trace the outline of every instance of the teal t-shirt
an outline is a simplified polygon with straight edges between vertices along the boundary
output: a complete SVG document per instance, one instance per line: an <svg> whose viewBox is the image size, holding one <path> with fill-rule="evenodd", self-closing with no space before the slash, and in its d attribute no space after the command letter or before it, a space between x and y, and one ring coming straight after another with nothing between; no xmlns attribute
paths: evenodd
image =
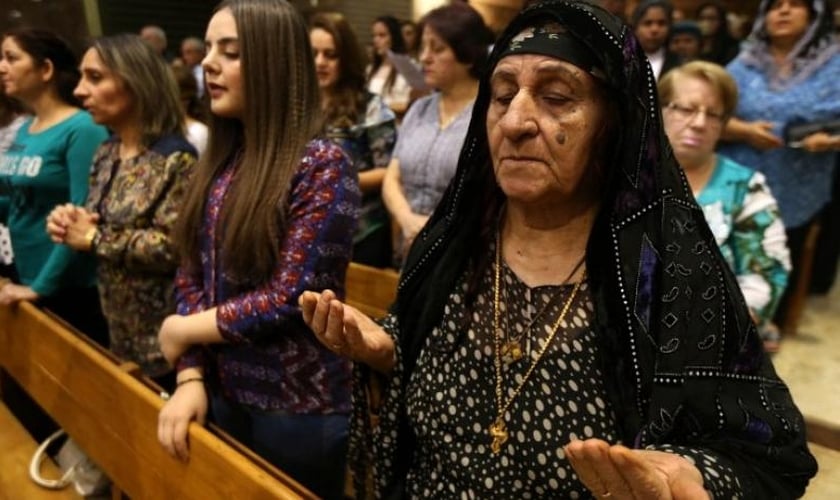
<svg viewBox="0 0 840 500"><path fill-rule="evenodd" d="M21 126L13 143L0 160L0 221L5 219L11 236L16 268L22 283L29 286L41 296L50 296L61 288L95 286L95 261L92 255L75 251L66 246L53 244L46 232L46 217L55 206L68 202L82 206L87 196L90 170L95 150L109 136L105 128L95 124L87 112L79 111L59 123L37 133L30 133L31 117Z"/></svg>

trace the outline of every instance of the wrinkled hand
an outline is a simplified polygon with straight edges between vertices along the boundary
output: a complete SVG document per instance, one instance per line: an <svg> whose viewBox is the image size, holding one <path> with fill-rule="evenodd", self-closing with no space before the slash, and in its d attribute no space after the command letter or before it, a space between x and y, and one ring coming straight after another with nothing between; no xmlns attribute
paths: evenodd
<svg viewBox="0 0 840 500"><path fill-rule="evenodd" d="M334 352L355 361L367 364L381 373L389 373L394 366L394 340L374 321L356 309L339 301L331 290L327 290L322 293L308 291L301 294L298 302L303 314L303 319L321 343Z"/></svg>
<svg viewBox="0 0 840 500"><path fill-rule="evenodd" d="M8 282L0 288L0 305L10 305L24 300L33 301L38 299L40 296L29 287Z"/></svg>
<svg viewBox="0 0 840 500"><path fill-rule="evenodd" d="M769 150L784 146L784 141L779 137L772 133L774 123L767 121L755 121L746 124L746 142L755 148L761 150Z"/></svg>
<svg viewBox="0 0 840 500"><path fill-rule="evenodd" d="M190 382L178 387L162 409L158 419L158 440L170 455L184 461L189 459L188 431L190 422L195 421L203 426L207 414L208 402L206 390L203 384L199 382Z"/></svg>
<svg viewBox="0 0 840 500"><path fill-rule="evenodd" d="M181 339L181 322L184 321L185 317L175 314L167 316L161 325L158 336L161 351L168 363L174 366L177 361L191 345L185 342Z"/></svg>
<svg viewBox="0 0 840 500"><path fill-rule="evenodd" d="M825 132L817 132L808 136L802 140L802 147L807 151L813 153L817 153L831 151L838 149L838 137L830 135Z"/></svg>
<svg viewBox="0 0 840 500"><path fill-rule="evenodd" d="M599 499L607 497L611 500L651 499L664 500L680 500L709 499L710 495L703 487L703 479L699 470L686 459L677 455L659 451L647 450L632 450L620 445L610 445L602 440L590 439L583 441L573 441L564 447L565 454L584 485Z"/></svg>

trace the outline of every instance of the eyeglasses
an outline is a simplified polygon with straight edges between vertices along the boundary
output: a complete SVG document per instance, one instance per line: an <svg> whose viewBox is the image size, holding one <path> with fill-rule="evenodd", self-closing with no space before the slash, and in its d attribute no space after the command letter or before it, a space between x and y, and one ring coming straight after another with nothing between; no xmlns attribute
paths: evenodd
<svg viewBox="0 0 840 500"><path fill-rule="evenodd" d="M709 121L716 125L722 125L726 119L726 117L723 113L711 111L704 106L685 106L672 102L664 107L674 113L676 117L683 121L689 121L694 119L702 112Z"/></svg>

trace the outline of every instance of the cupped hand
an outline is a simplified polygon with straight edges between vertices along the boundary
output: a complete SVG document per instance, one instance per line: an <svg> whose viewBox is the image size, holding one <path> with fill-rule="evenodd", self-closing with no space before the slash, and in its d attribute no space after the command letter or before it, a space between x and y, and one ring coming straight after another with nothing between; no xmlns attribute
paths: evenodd
<svg viewBox="0 0 840 500"><path fill-rule="evenodd" d="M654 450L632 450L621 445L611 445L599 439L590 439L583 441L573 441L563 448L566 456L578 475L581 481L598 499L607 498L611 500L640 500L644 499L671 500L708 500L710 496L703 486L703 479L699 470L686 459L678 455Z"/></svg>
<svg viewBox="0 0 840 500"><path fill-rule="evenodd" d="M353 307L338 301L333 291L327 290L321 293L306 291L299 298L299 305L302 311L304 320L320 342L334 352L355 361L367 364L381 373L389 373L394 366L394 343L392 338L373 320Z"/></svg>
<svg viewBox="0 0 840 500"><path fill-rule="evenodd" d="M778 148L784 146L784 141L773 133L774 123L767 121L757 121L748 123L747 134L747 142L752 146L760 150L766 150Z"/></svg>
<svg viewBox="0 0 840 500"><path fill-rule="evenodd" d="M208 405L208 398L204 384L197 382L191 382L178 387L159 413L158 422L158 440L170 455L184 461L189 460L189 451L188 434L189 424L192 420L203 425L206 417Z"/></svg>
<svg viewBox="0 0 840 500"><path fill-rule="evenodd" d="M39 296L31 287L8 282L6 282L0 289L0 305L10 305L24 300L33 301L37 300Z"/></svg>

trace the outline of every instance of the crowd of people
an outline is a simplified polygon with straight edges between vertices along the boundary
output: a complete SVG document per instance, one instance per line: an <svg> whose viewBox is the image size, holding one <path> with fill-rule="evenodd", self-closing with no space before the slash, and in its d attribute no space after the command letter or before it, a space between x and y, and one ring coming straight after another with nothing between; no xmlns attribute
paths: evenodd
<svg viewBox="0 0 840 500"><path fill-rule="evenodd" d="M762 0L747 38L736 37L723 4L705 1L692 13L680 12L667 0L642 0L629 12L625 1L531 0L501 32L493 33L480 13L463 1L437 7L415 22L384 15L371 21L369 53L342 13L319 11L306 18L286 0L222 0L201 36L183 39L177 58L167 52L166 33L157 25L94 39L80 57L50 30L17 27L0 37L0 305L32 300L140 368L170 394L158 419L158 440L174 457L189 461L188 425L208 419L323 498L342 498L349 466L359 495L390 497L797 497L817 470L808 450L802 417L772 366L795 283L808 282L801 265L805 239L840 197L833 191L840 148L840 50L830 4L824 0ZM373 320L344 302L345 276L350 261L401 272L397 299L386 318ZM377 421L371 420L368 386L375 378L384 391ZM404 64L423 74L422 88L412 88Z"/></svg>

